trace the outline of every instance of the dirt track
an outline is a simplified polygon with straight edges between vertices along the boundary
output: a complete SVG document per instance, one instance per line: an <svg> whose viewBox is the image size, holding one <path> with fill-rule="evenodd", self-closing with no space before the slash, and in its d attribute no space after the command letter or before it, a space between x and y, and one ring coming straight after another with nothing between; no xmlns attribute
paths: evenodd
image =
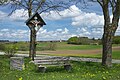
<svg viewBox="0 0 120 80"><path fill-rule="evenodd" d="M37 51L37 54L84 54L82 53L87 54L101 54L102 53L102 49L96 49L94 50L63 50L49 51ZM113 50L117 51L120 50L120 46L116 46L118 47L113 47Z"/></svg>

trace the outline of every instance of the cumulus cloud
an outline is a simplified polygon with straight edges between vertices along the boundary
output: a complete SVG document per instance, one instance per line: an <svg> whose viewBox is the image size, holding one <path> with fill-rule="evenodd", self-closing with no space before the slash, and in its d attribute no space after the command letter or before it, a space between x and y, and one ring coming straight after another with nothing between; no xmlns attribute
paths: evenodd
<svg viewBox="0 0 120 80"><path fill-rule="evenodd" d="M7 14L1 11L0 12L0 20L6 19L4 18L7 17Z"/></svg>
<svg viewBox="0 0 120 80"><path fill-rule="evenodd" d="M67 28L61 29L57 29L53 31L49 31L46 29L40 28L40 29L37 34L37 40L58 40L63 39L61 40L66 40L71 37L73 36L77 36L75 34L71 34ZM25 40L29 40L30 34L29 30L24 30L20 29L16 30L12 29L1 29L0 32L0 38L5 39L12 40L16 40L20 41Z"/></svg>
<svg viewBox="0 0 120 80"><path fill-rule="evenodd" d="M1 29L0 32L0 37L4 39L17 40L24 40L28 38L29 38L29 31L28 30L24 30L18 29L19 30L9 29Z"/></svg>
<svg viewBox="0 0 120 80"><path fill-rule="evenodd" d="M103 25L104 24L104 20L103 16L98 15L95 13L87 13L83 12L83 14L75 17L73 18L72 19L73 22L72 23L73 26L96 26Z"/></svg>
<svg viewBox="0 0 120 80"><path fill-rule="evenodd" d="M14 11L10 17L11 20L27 20L28 18L28 14L27 10L22 9L18 9Z"/></svg>
<svg viewBox="0 0 120 80"><path fill-rule="evenodd" d="M64 10L59 12L59 15L57 12L53 11L49 12L52 14L47 13L43 13L42 16L44 18L50 20L59 20L64 18L68 18L72 20L71 24L72 26L76 26L77 30L76 33L77 31L77 35L82 36L86 36L91 37L89 36L93 37L92 36L94 37L98 36L96 37L101 37L103 32L103 29L104 19L103 15L98 15L95 13L89 13L82 11L77 7L74 5L73 5L68 8L70 9L66 9ZM58 29L58 31L62 31L60 30ZM93 35L94 33L94 36Z"/></svg>
<svg viewBox="0 0 120 80"><path fill-rule="evenodd" d="M19 20L17 21L22 20L24 21L28 19L28 14L27 10L22 9L19 9L15 10L9 17L8 15L10 14L0 11L0 20L7 20L5 19L9 20L13 20L15 21Z"/></svg>
<svg viewBox="0 0 120 80"><path fill-rule="evenodd" d="M40 40L58 40L63 39L61 40L66 40L71 37L74 36L76 35L74 34L69 33L69 31L67 28L61 29L57 29L53 31L49 31L45 29L41 28L40 28L39 32L37 34L37 39Z"/></svg>
<svg viewBox="0 0 120 80"><path fill-rule="evenodd" d="M49 13L45 12L40 15L44 18L42 19L50 20L48 21L52 20L56 21L57 20L61 20L67 18L71 19L71 25L78 30L72 32L71 34L71 31L67 28L62 29L60 28L53 31L52 29L52 31L48 31L48 29L45 29L41 28L37 34L37 40L53 40L68 39L70 37L79 35L77 36L83 36L100 38L102 36L103 32L104 19L103 15L99 15L95 13L88 13L80 10L79 8L74 5L70 6L69 8L62 11L59 11L59 15L56 11L50 11ZM23 39L27 39L28 41L29 37L29 31L27 30L17 29L19 30L2 29L0 31L0 37L6 38L5 37L9 38L13 38L13 39L15 38L20 40ZM7 17L11 20L15 20L13 21L17 20L20 21L18 20L22 20L24 21L28 19L28 12L26 10L22 9L20 9L16 10L10 17ZM7 14L1 11L0 12L0 20L5 19L7 15ZM116 34L120 34L120 23L119 21L119 26L116 32ZM111 18L112 20L112 15Z"/></svg>
<svg viewBox="0 0 120 80"><path fill-rule="evenodd" d="M66 9L62 11L57 12L55 11L51 11L48 13L45 12L40 15L46 19L51 20L59 20L64 18L68 18L78 16L81 12L81 10L77 7L74 5L73 5L68 8L70 9Z"/></svg>

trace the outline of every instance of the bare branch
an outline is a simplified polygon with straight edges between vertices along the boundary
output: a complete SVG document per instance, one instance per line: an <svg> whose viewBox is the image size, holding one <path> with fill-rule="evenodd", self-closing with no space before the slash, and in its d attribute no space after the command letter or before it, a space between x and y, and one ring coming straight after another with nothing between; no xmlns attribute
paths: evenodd
<svg viewBox="0 0 120 80"><path fill-rule="evenodd" d="M36 12L41 8L42 4L46 3L45 2L45 0L41 0L39 3L39 4L36 10L34 11Z"/></svg>
<svg viewBox="0 0 120 80"><path fill-rule="evenodd" d="M114 13L116 6L115 0L110 0L110 4L112 8L112 13Z"/></svg>
<svg viewBox="0 0 120 80"><path fill-rule="evenodd" d="M102 8L103 6L103 2L101 0L97 0L97 1L101 6Z"/></svg>
<svg viewBox="0 0 120 80"><path fill-rule="evenodd" d="M45 9L41 8L43 9L40 13L41 15L42 12L46 12L46 11L51 9L59 11L58 10L57 8L59 7L63 7L63 6L59 6L55 5L53 6L49 6L49 7ZM65 8L66 7L64 7L64 8Z"/></svg>
<svg viewBox="0 0 120 80"><path fill-rule="evenodd" d="M15 5L11 5L12 10L8 15L8 16L12 15L12 14L17 8L17 6Z"/></svg>

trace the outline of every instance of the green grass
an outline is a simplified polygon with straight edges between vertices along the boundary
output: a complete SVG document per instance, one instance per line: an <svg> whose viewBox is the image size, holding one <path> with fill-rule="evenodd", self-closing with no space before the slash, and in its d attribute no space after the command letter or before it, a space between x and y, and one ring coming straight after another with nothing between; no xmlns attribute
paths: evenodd
<svg viewBox="0 0 120 80"><path fill-rule="evenodd" d="M18 79L23 80L120 80L120 64L113 64L113 67L111 68L106 68L101 66L101 63L84 62L71 62L73 68L71 72L68 72L63 69L63 67L48 67L46 73L42 73L38 72L36 68L33 64L29 63L30 59L26 58L25 59L25 70L21 71L13 70L13 71L9 69L9 60L11 59L1 56L0 57L0 61L1 59L0 64L1 64L0 69L0 80L20 80ZM21 78L23 79L20 79Z"/></svg>
<svg viewBox="0 0 120 80"><path fill-rule="evenodd" d="M120 59L120 51L113 51L112 54L112 58L115 59ZM102 56L102 54L99 54L95 55L89 55L85 57L92 57L101 58Z"/></svg>
<svg viewBox="0 0 120 80"><path fill-rule="evenodd" d="M113 55L112 55L114 59L120 59L120 51L113 51Z"/></svg>
<svg viewBox="0 0 120 80"><path fill-rule="evenodd" d="M87 50L85 49L89 50L94 49L99 49L103 47L100 45L79 45L67 44L67 42L55 42L56 46L57 46L56 50ZM48 45L50 43L48 42L41 42L43 43L38 43L37 47L43 47Z"/></svg>
<svg viewBox="0 0 120 80"><path fill-rule="evenodd" d="M84 54L48 54L46 55L57 56L68 56L75 57L79 57L92 58L102 58L102 54L101 53L97 54L86 54L82 53ZM112 56L113 59L120 59L120 51L113 51Z"/></svg>
<svg viewBox="0 0 120 80"><path fill-rule="evenodd" d="M86 50L99 49L101 48L101 45L66 45L68 46L64 46L58 47L58 50Z"/></svg>
<svg viewBox="0 0 120 80"><path fill-rule="evenodd" d="M101 49L102 47L102 45L77 45L71 44L67 44L67 42L53 42L55 43L57 47L56 50L88 50L97 49ZM49 43L50 45L50 42L41 42L37 44L37 47L48 46ZM116 46L120 46L120 44L113 44L114 48Z"/></svg>

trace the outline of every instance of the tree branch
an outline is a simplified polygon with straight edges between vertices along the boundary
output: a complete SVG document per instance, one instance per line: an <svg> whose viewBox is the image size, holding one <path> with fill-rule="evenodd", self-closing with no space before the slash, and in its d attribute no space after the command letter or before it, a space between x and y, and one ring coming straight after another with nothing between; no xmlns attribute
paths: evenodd
<svg viewBox="0 0 120 80"><path fill-rule="evenodd" d="M102 6L100 7L103 7L103 2L99 0L96 1Z"/></svg>
<svg viewBox="0 0 120 80"><path fill-rule="evenodd" d="M110 0L110 4L112 8L112 13L114 13L116 6L116 2L115 4L114 0Z"/></svg>
<svg viewBox="0 0 120 80"><path fill-rule="evenodd" d="M36 12L41 8L42 4L44 4L46 0L41 0L41 2L39 2L39 4L35 11Z"/></svg>

